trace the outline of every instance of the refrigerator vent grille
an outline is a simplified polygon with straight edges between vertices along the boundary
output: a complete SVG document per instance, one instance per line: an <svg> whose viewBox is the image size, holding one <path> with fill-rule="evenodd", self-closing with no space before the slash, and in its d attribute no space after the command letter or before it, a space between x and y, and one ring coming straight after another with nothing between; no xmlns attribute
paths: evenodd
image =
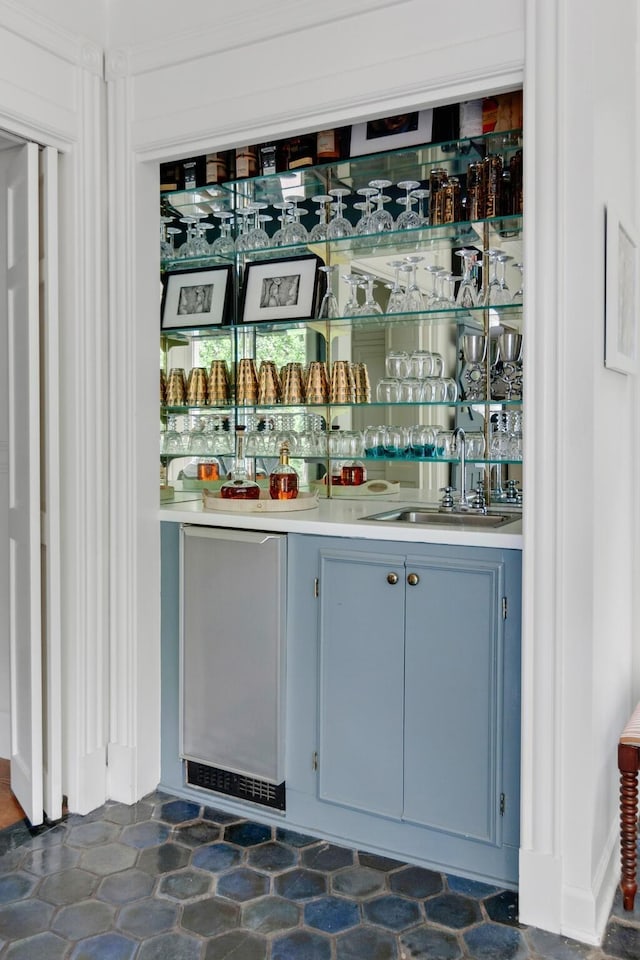
<svg viewBox="0 0 640 960"><path fill-rule="evenodd" d="M275 785L266 781L242 775L219 768L210 766L194 761L187 761L187 783L196 786L249 801L280 810L285 810L285 783Z"/></svg>

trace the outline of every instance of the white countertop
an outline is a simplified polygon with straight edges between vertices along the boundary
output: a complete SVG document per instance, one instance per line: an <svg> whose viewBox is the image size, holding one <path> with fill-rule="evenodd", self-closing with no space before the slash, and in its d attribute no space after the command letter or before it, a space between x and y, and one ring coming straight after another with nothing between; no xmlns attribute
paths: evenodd
<svg viewBox="0 0 640 960"><path fill-rule="evenodd" d="M204 510L202 501L197 499L184 502L169 501L160 507L160 521L195 524L228 528L396 541L474 546L522 550L522 522L519 518L498 528L475 528L463 523L457 527L420 525L387 521L368 521L361 518L407 505L420 503L420 498L408 490L388 499L378 498L348 500L343 498L323 499L312 509L270 513L251 512L231 513Z"/></svg>

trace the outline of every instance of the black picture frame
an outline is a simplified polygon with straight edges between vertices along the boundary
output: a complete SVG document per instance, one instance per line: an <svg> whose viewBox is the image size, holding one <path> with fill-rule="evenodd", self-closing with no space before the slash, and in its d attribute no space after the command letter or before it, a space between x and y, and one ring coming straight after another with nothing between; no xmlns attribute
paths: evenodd
<svg viewBox="0 0 640 960"><path fill-rule="evenodd" d="M308 320L315 317L319 290L319 268L324 262L316 255L311 254L295 257L252 261L246 265L242 292L241 319L242 323Z"/></svg>
<svg viewBox="0 0 640 960"><path fill-rule="evenodd" d="M214 266L172 271L164 276L161 309L161 331L180 329L196 329L211 326L228 324L233 282L232 265L218 265Z"/></svg>

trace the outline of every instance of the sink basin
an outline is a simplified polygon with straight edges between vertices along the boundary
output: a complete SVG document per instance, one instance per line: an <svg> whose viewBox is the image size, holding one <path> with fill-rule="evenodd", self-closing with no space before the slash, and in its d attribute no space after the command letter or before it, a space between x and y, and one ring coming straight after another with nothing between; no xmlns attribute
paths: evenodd
<svg viewBox="0 0 640 960"><path fill-rule="evenodd" d="M464 513L452 513L442 512L435 508L430 508L422 506L410 506L387 511L362 518L364 520L386 521L398 523L460 527L495 528L521 519L521 514L513 512L506 513L489 511L485 514L468 512Z"/></svg>

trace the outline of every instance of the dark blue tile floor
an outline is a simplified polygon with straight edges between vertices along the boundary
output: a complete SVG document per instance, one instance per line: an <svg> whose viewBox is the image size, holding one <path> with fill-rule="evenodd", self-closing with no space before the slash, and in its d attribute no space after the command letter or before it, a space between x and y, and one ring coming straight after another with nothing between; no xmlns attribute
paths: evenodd
<svg viewBox="0 0 640 960"><path fill-rule="evenodd" d="M618 894L601 950L519 924L517 894L490 885L446 875L365 852L354 851L282 828L267 826L157 792L131 807L110 802L86 817L71 816L51 828L30 832L23 823L0 832L0 959L5 960L464 960L640 960L640 896L634 914L625 914Z"/></svg>

